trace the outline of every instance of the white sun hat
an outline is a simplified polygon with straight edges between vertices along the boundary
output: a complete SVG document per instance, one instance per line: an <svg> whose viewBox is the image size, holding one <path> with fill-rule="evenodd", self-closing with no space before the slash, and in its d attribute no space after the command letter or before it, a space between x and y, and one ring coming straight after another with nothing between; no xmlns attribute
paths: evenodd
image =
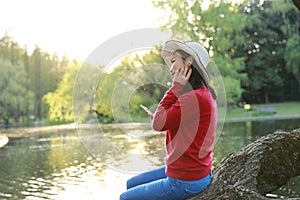
<svg viewBox="0 0 300 200"><path fill-rule="evenodd" d="M197 65L198 70L201 75L206 86L210 85L209 84L210 79L207 71L206 68L208 66L209 60L209 55L205 48L203 46L196 42L189 42L185 43L181 41L177 40L170 40L165 42L164 43L161 51L161 55L165 62L168 66L171 66L171 60L173 55L177 50L181 50L185 52L193 57L198 66Z"/></svg>

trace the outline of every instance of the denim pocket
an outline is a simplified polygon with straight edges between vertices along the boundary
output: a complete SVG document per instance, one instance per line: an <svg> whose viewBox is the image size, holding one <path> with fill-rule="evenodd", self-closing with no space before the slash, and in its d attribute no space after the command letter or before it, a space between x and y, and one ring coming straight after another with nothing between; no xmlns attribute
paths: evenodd
<svg viewBox="0 0 300 200"><path fill-rule="evenodd" d="M208 179L202 179L198 181L186 181L178 179L176 179L168 177L164 182L163 184L164 192L166 196L166 198L164 199L180 200L188 198L193 196L197 194L207 187L208 186L210 182L210 178Z"/></svg>
<svg viewBox="0 0 300 200"><path fill-rule="evenodd" d="M188 193L192 194L196 194L200 192L206 188L209 184L211 182L204 182L201 184L189 184L188 187L186 187L185 191Z"/></svg>
<svg viewBox="0 0 300 200"><path fill-rule="evenodd" d="M191 196L196 194L200 192L206 188L210 184L211 178L211 174L209 174L209 175L202 179L195 181L189 181L179 180L177 179L179 185L178 186L187 193L191 195Z"/></svg>

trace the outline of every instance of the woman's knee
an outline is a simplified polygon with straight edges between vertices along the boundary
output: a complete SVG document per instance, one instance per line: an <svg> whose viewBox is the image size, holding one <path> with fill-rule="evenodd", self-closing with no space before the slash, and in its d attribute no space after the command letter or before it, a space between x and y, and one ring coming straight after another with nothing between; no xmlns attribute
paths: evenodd
<svg viewBox="0 0 300 200"><path fill-rule="evenodd" d="M120 195L120 200L127 200L125 197L124 193Z"/></svg>
<svg viewBox="0 0 300 200"><path fill-rule="evenodd" d="M133 178L128 179L126 183L126 186L127 190L134 187L138 185L137 181L135 180L138 178L134 177L131 177Z"/></svg>

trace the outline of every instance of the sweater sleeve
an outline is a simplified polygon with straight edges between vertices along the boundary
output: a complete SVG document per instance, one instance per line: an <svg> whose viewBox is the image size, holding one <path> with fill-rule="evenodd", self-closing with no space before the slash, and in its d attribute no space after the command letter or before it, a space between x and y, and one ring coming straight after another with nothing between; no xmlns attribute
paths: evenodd
<svg viewBox="0 0 300 200"><path fill-rule="evenodd" d="M156 131L162 131L179 128L180 124L181 123L189 119L189 117L196 116L191 112L195 112L195 109L193 109L193 102L197 101L194 94L195 99L190 97L194 95L180 95L184 87L184 86L177 82L174 82L172 86L166 93L163 98L160 102L154 114L152 122L152 128ZM198 107L196 109L198 112Z"/></svg>

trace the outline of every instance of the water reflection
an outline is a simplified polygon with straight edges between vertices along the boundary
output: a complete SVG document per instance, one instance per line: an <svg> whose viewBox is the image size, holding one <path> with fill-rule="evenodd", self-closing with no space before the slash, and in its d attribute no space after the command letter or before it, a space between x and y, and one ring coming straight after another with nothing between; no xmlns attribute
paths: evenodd
<svg viewBox="0 0 300 200"><path fill-rule="evenodd" d="M92 199L97 199L104 195L109 196L113 199L117 199L118 193L112 191L121 191L124 187L125 181L130 175L120 173L116 171L109 169L103 164L94 159L83 147L77 133L71 133L57 134L16 139L11 139L10 143L0 151L0 199L13 199L17 200L26 199L81 199L85 198Z"/></svg>
<svg viewBox="0 0 300 200"><path fill-rule="evenodd" d="M163 159L165 154L164 145L164 134L155 132L148 129L145 131L145 126L141 125L143 127L136 126L132 126L124 131L124 127L120 128L121 127L104 127L105 130L101 131L97 131L97 129L89 130L84 129L78 130L80 136L88 152L101 162L116 170L127 173L136 173L151 169L155 166L159 166L163 164Z"/></svg>
<svg viewBox="0 0 300 200"><path fill-rule="evenodd" d="M118 199L119 194L125 189L126 180L135 172L154 168L163 164L164 152L164 134L151 134L140 127L133 129L130 135L115 127L108 127L100 133L100 132L93 128L89 129L87 128L79 130L79 133L73 132L65 132L39 136L11 139L9 144L0 150L0 199L15 200L51 199L56 200L73 199L103 199L103 197L109 200ZM216 142L214 153L214 166L228 154L239 149L260 137L276 130L278 125L283 129L288 130L300 127L300 119L296 120L259 122L237 122L225 124L223 132ZM279 189L276 193L284 196L299 197L300 195L298 190L300 183L300 178L296 178L289 181L287 185Z"/></svg>

